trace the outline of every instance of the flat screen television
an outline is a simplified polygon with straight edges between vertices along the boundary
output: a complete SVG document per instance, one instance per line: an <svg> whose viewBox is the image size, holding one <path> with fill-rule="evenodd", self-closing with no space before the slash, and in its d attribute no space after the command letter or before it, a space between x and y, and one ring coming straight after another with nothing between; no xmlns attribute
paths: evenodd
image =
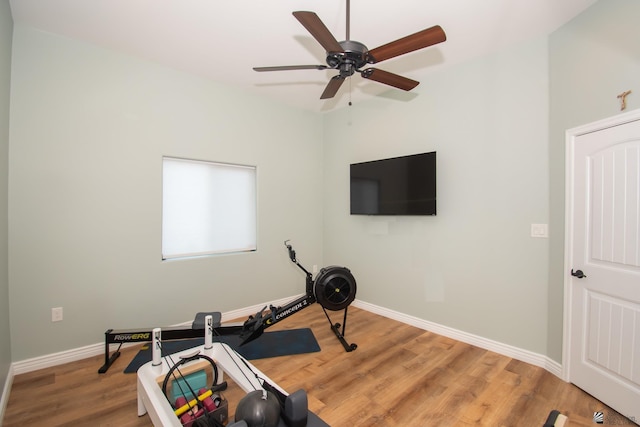
<svg viewBox="0 0 640 427"><path fill-rule="evenodd" d="M436 215L436 152L425 153L352 164L350 166L350 211L352 215Z"/></svg>

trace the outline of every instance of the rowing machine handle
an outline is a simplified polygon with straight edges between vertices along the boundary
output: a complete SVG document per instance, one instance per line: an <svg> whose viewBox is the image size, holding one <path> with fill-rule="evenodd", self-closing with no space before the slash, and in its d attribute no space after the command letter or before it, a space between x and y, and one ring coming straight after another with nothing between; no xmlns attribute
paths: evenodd
<svg viewBox="0 0 640 427"><path fill-rule="evenodd" d="M288 245L289 240L285 240L285 242L284 243L288 250L291 261L295 263L296 261L296 255L295 251L289 243Z"/></svg>

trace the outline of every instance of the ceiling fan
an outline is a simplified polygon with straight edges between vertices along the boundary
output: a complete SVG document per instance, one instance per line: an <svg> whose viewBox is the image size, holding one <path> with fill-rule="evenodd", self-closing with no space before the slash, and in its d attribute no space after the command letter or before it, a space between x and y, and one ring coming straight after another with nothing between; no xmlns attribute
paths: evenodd
<svg viewBox="0 0 640 427"><path fill-rule="evenodd" d="M319 70L332 69L338 70L339 74L332 77L319 99L326 99L334 97L346 78L357 72L364 78L388 85L407 91L417 86L419 82L390 72L374 68L361 69L368 64L373 64L446 41L446 35L439 25L434 26L370 50L364 44L354 40L350 40L350 0L346 0L346 40L338 42L320 19L314 12L304 11L297 11L292 13L326 51L326 65L301 65L256 67L252 68L257 72L315 69Z"/></svg>

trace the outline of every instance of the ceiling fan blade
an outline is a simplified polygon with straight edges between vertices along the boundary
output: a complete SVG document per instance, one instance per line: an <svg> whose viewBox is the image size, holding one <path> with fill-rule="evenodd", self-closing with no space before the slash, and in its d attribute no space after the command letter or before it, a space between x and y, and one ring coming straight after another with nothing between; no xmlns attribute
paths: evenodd
<svg viewBox="0 0 640 427"><path fill-rule="evenodd" d="M443 29L438 25L432 27L413 34L389 43L371 50L367 54L367 62L372 63L376 63L411 52L446 41L446 35Z"/></svg>
<svg viewBox="0 0 640 427"><path fill-rule="evenodd" d="M409 91L417 86L419 82L393 73L378 69L373 68L369 68L362 71L361 72L362 77L368 79L372 80L404 90Z"/></svg>
<svg viewBox="0 0 640 427"><path fill-rule="evenodd" d="M309 32L322 46L327 52L344 52L344 50L335 38L320 19L314 12L302 11L297 11L292 13Z"/></svg>
<svg viewBox="0 0 640 427"><path fill-rule="evenodd" d="M324 99L333 98L345 80L341 75L337 75L330 80L320 98L320 99Z"/></svg>
<svg viewBox="0 0 640 427"><path fill-rule="evenodd" d="M309 69L324 70L330 67L323 65L293 65L291 66L277 66L257 67L253 67L253 70L258 72L275 71L300 70L305 70Z"/></svg>

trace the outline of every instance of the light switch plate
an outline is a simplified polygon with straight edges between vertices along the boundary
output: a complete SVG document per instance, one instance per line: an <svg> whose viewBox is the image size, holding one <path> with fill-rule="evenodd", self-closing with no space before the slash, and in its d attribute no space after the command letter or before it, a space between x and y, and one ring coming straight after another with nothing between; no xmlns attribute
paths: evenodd
<svg viewBox="0 0 640 427"><path fill-rule="evenodd" d="M51 309L51 321L54 322L58 322L63 320L63 308L61 307L56 307Z"/></svg>
<svg viewBox="0 0 640 427"><path fill-rule="evenodd" d="M548 238L548 224L531 224L531 237L540 238Z"/></svg>

